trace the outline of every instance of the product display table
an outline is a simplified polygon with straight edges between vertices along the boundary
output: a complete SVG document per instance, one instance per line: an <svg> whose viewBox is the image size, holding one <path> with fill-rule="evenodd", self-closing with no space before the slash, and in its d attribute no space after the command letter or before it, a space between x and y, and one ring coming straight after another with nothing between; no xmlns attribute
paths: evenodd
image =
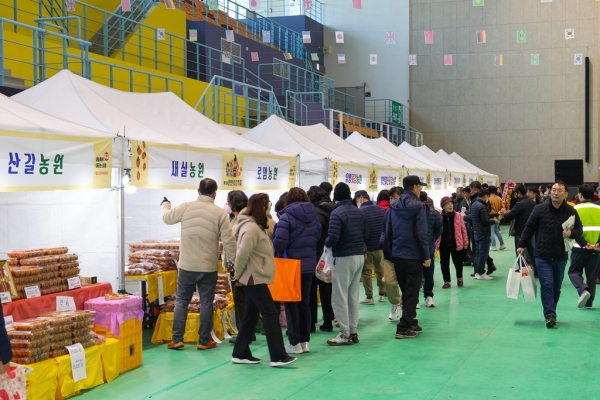
<svg viewBox="0 0 600 400"><path fill-rule="evenodd" d="M119 364L120 352L119 341L115 339L108 339L105 343L85 349L87 378L78 382L73 382L70 357L69 355L59 357L26 366L34 370L26 377L27 395L28 399L45 400L63 399L78 393L82 390L92 388L115 379L119 374Z"/></svg>
<svg viewBox="0 0 600 400"><path fill-rule="evenodd" d="M165 297L176 293L177 285L177 270L171 271L163 271L147 275L125 276L126 281L134 282L139 281L146 285L145 288L145 292L148 302L152 303L159 298L159 286L158 281L161 276L163 283L163 293ZM133 293L135 294L143 297L143 293Z"/></svg>
<svg viewBox="0 0 600 400"><path fill-rule="evenodd" d="M118 339L121 332L121 325L126 321L133 319L137 319L142 323L144 315L142 297L136 296L132 296L128 299L118 300L111 300L107 301L104 297L95 298L86 301L84 306L86 310L92 310L96 311L95 318L95 325L108 328L113 335Z"/></svg>
<svg viewBox="0 0 600 400"><path fill-rule="evenodd" d="M222 340L225 338L229 338L231 334L237 333L232 323L231 312L234 303L230 303L227 308L214 310L213 317L213 337ZM151 341L154 344L159 344L168 343L172 338L172 332L174 316L174 312L162 312L158 318ZM186 343L198 343L199 339L199 328L200 326L199 313L188 313L186 324L186 328L183 340Z"/></svg>
<svg viewBox="0 0 600 400"><path fill-rule="evenodd" d="M83 310L85 301L93 298L102 297L106 294L114 292L110 283L100 283L94 285L86 286L65 292L61 292L30 299L25 299L2 304L4 315L13 317L14 321L20 321L25 319L38 317L41 313L48 312L56 311L56 296L69 296L74 298L77 310Z"/></svg>

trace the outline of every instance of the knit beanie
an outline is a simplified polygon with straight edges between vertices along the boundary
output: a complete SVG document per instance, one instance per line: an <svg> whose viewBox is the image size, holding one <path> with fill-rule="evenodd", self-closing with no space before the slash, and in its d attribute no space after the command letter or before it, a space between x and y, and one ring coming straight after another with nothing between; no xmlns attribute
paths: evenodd
<svg viewBox="0 0 600 400"><path fill-rule="evenodd" d="M335 186L333 196L333 200L336 201L351 200L351 192L349 187L346 183L340 182Z"/></svg>

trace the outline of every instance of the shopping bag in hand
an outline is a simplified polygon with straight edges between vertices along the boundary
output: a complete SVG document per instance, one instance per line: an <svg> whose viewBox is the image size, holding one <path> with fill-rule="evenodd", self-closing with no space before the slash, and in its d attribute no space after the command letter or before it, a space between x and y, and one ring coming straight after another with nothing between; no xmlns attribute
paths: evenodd
<svg viewBox="0 0 600 400"><path fill-rule="evenodd" d="M532 302L536 300L536 293L537 295L536 287L536 283L534 275L533 270L530 266L527 265L521 268L521 285L524 297L526 302Z"/></svg>
<svg viewBox="0 0 600 400"><path fill-rule="evenodd" d="M317 278L324 282L328 283L332 283L332 276L333 258L332 251L325 248L321 257L317 265L315 273Z"/></svg>
<svg viewBox="0 0 600 400"><path fill-rule="evenodd" d="M512 268L509 269L508 277L506 286L507 298L518 299L519 295L520 288L521 282L521 270L522 266L526 266L526 262L523 256L519 255L516 260Z"/></svg>

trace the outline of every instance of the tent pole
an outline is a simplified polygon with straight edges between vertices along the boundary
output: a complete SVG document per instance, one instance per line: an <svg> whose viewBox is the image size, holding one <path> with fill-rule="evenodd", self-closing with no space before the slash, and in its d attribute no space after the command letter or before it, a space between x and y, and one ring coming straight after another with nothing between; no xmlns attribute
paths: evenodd
<svg viewBox="0 0 600 400"><path fill-rule="evenodd" d="M125 165L126 139L124 136L122 139L122 144L121 165L119 169L119 174L120 180L119 184L120 190L119 189L120 201L120 252L119 275L119 288L118 293L122 294L126 293L125 286L125 231L125 194L124 189L125 189L123 180L126 175Z"/></svg>
<svg viewBox="0 0 600 400"><path fill-rule="evenodd" d="M301 180L300 176L301 166L300 154L298 154L296 158L297 158L296 162L297 168L296 167L297 173L297 187L301 187Z"/></svg>
<svg viewBox="0 0 600 400"><path fill-rule="evenodd" d="M326 158L324 159L326 166L326 181L330 182L330 163L328 159ZM331 182L332 184L334 183L332 182Z"/></svg>

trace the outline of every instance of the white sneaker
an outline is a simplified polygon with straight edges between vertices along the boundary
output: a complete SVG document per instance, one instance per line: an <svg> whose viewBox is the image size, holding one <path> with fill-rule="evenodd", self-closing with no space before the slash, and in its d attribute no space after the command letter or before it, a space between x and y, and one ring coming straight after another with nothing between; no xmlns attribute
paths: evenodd
<svg viewBox="0 0 600 400"><path fill-rule="evenodd" d="M337 336L333 339L327 340L327 344L331 346L332 346L353 345L354 343L351 338L347 337L341 332L339 332Z"/></svg>
<svg viewBox="0 0 600 400"><path fill-rule="evenodd" d="M366 298L362 300L361 299L360 304L372 305L376 304L375 303L373 298Z"/></svg>
<svg viewBox="0 0 600 400"><path fill-rule="evenodd" d="M577 303L577 307L579 308L583 308L590 297L592 295L586 290L585 290L580 297Z"/></svg>
<svg viewBox="0 0 600 400"><path fill-rule="evenodd" d="M302 350L302 353L310 353L309 344L308 342L303 342L301 343L300 344Z"/></svg>
<svg viewBox="0 0 600 400"><path fill-rule="evenodd" d="M504 244L500 246L500 250L505 250L506 248L506 244L505 246Z"/></svg>
<svg viewBox="0 0 600 400"><path fill-rule="evenodd" d="M480 275L479 274L475 274L475 279L480 280L493 280L494 278L489 276L485 273Z"/></svg>
<svg viewBox="0 0 600 400"><path fill-rule="evenodd" d="M431 308L436 306L433 300L433 297L430 296L426 298L425 301L426 306Z"/></svg>
<svg viewBox="0 0 600 400"><path fill-rule="evenodd" d="M421 308L419 303L417 303L416 308L416 309L420 309Z"/></svg>
<svg viewBox="0 0 600 400"><path fill-rule="evenodd" d="M391 307L391 311L389 315L389 320L394 320L398 318L400 313L400 311L402 308L403 307L399 304L395 305L392 305Z"/></svg>
<svg viewBox="0 0 600 400"><path fill-rule="evenodd" d="M495 246L492 246L491 249L492 251L496 251L499 249Z"/></svg>
<svg viewBox="0 0 600 400"><path fill-rule="evenodd" d="M383 295L379 295L378 297L378 301L381 302L385 301L384 300L384 297L386 296Z"/></svg>
<svg viewBox="0 0 600 400"><path fill-rule="evenodd" d="M286 353L291 354L299 354L304 353L300 344L294 345L296 346L289 344L291 343L287 343L285 346Z"/></svg>

